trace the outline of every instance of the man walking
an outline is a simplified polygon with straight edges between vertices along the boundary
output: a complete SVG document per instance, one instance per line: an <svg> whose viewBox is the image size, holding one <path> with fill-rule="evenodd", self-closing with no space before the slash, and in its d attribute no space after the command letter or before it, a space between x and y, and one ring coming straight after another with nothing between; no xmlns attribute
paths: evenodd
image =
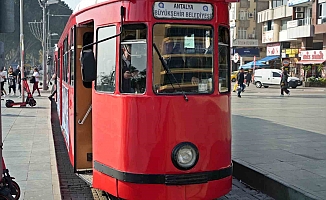
<svg viewBox="0 0 326 200"><path fill-rule="evenodd" d="M288 95L290 95L290 91L288 89L288 76L287 71L283 68L285 67L282 67L281 82L280 81L281 91L281 95L279 96L283 97L284 96L284 92Z"/></svg>
<svg viewBox="0 0 326 200"><path fill-rule="evenodd" d="M237 78L238 87L240 87L240 89L238 89L238 97L241 98L241 91L245 90L244 89L244 69L242 68L240 68L240 72L238 73Z"/></svg>

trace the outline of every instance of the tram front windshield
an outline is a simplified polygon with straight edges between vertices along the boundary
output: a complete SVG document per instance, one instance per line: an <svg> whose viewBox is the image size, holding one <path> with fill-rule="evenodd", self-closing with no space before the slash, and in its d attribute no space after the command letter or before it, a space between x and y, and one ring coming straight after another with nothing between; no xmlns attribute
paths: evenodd
<svg viewBox="0 0 326 200"><path fill-rule="evenodd" d="M155 24L153 28L153 41L159 49L160 52L170 72L167 72L163 67L155 50L153 48L153 88L155 93L180 93L182 92L194 94L205 93L209 93L213 92L213 30L212 26L202 25L163 24Z"/></svg>

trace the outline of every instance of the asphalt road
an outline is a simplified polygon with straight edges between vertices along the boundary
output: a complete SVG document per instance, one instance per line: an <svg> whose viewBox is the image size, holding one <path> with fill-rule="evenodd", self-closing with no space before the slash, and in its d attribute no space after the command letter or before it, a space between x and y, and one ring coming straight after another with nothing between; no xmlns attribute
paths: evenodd
<svg viewBox="0 0 326 200"><path fill-rule="evenodd" d="M280 90L279 86L275 86L267 88L256 88L253 84L246 88L245 92L241 93L242 98L238 98L236 93L231 92L232 128L232 158L241 161L276 177L290 185L294 185L301 190L317 196L326 196L326 191L322 186L326 184L325 174L321 174L326 171L317 164L326 162L325 149L325 145L326 126L325 122L326 116L326 88L307 88L300 86L295 89L290 89L290 96L280 96ZM318 179L321 183L315 183ZM309 167L305 167L306 162ZM314 169L320 169L320 172Z"/></svg>

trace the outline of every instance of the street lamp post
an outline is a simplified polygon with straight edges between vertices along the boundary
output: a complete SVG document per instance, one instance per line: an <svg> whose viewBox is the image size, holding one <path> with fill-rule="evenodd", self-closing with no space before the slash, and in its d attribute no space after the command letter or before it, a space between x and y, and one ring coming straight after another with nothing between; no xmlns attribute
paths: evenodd
<svg viewBox="0 0 326 200"><path fill-rule="evenodd" d="M24 41L23 24L23 0L20 0L20 48L21 62L20 66L21 74L21 85L20 90L21 88L21 94L22 102L24 102L24 88L23 79L25 75L24 56Z"/></svg>
<svg viewBox="0 0 326 200"><path fill-rule="evenodd" d="M39 3L43 10L43 33L42 42L43 52L42 57L43 75L43 90L47 90L48 89L47 80L47 74L46 57L46 39L47 33L46 26L46 7L51 4L59 3L60 0L38 0Z"/></svg>

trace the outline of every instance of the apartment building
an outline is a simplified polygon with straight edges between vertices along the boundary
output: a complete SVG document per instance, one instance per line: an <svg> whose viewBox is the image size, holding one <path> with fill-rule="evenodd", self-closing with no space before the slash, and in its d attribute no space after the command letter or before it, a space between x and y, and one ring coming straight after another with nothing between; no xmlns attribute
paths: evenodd
<svg viewBox="0 0 326 200"><path fill-rule="evenodd" d="M261 24L257 24L257 12L268 8L268 2L256 2L256 0L242 0L236 3L231 3L230 14L230 28L232 56L232 70L237 70L239 66L252 61L255 59L257 60L265 56L265 46L262 42L262 33Z"/></svg>
<svg viewBox="0 0 326 200"><path fill-rule="evenodd" d="M302 67L305 65L312 65L311 75L316 75L316 65L324 64L326 59L326 0L264 0L268 2L268 8L257 13L257 22L262 24L262 43L266 44L266 55L274 59L270 61L275 64L272 67L279 68L283 66L288 67L292 75L303 77L303 72Z"/></svg>

